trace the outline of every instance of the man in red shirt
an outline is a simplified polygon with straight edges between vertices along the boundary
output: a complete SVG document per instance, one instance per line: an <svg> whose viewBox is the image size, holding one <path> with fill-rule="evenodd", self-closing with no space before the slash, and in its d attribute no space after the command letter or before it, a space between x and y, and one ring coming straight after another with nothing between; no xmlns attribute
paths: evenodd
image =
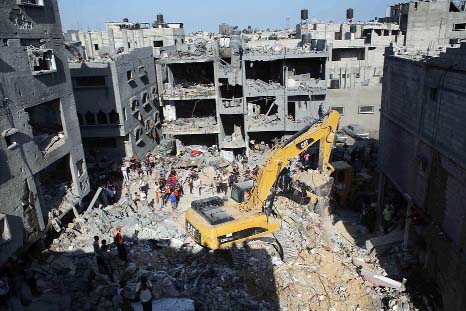
<svg viewBox="0 0 466 311"><path fill-rule="evenodd" d="M117 248L120 259L126 262L128 261L127 258L126 250L123 241L123 237L121 231L121 226L117 226L115 231L114 234L114 242Z"/></svg>

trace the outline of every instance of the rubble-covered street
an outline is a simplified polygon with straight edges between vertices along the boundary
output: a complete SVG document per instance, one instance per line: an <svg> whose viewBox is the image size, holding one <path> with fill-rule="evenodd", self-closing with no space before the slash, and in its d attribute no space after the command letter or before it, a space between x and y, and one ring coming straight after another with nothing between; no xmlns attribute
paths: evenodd
<svg viewBox="0 0 466 311"><path fill-rule="evenodd" d="M210 251L199 246L186 234L184 213L193 200L218 195L215 188L217 172L231 172L238 167L241 178L248 179L248 167L240 162L215 161L208 151L194 157L191 149L185 147L185 152L177 157L168 155L170 148L168 144L153 153L157 160L151 175L147 171L140 176L136 170L130 173L130 181L124 185L120 200L112 205L95 204L68 224L51 242L50 246L35 257L26 271L37 284L37 288L32 288L22 281L17 299L11 300L17 310L101 310L126 310L116 294L121 287L128 305L132 302L136 311L139 306L136 285L144 275L153 285L154 310L335 310L413 310L403 284L385 277L386 273L374 252L370 253L360 244L368 234L367 230L351 212L324 216L312 203L300 204L283 196L277 198L275 205L282 218L282 234L293 243L285 251L285 263L281 258L273 244L262 240L250 241L231 250ZM161 208L156 195L156 183L163 172L176 167L176 175L183 181L194 171L201 179L201 196L195 190L191 195L187 181L177 209L167 205ZM110 243L109 270L98 266L93 247L94 235ZM121 225L128 262L121 260L113 242L113 231ZM140 201L137 208L125 193L140 193L141 179L147 184L147 205ZM301 181L315 173L311 172L299 172L299 160L291 169ZM21 307L20 302L26 302L27 307Z"/></svg>

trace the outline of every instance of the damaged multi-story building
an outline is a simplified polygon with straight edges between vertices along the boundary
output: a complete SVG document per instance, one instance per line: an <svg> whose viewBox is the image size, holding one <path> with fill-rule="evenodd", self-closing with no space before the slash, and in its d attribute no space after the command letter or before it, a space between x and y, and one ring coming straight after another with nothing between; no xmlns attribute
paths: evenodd
<svg viewBox="0 0 466 311"><path fill-rule="evenodd" d="M318 118L319 108L325 100L326 94L325 72L327 55L325 40L320 41L318 49L295 45L286 46L278 43L271 49L253 46L243 41L239 32L235 31L231 36L209 41L199 39L193 44L178 45L175 49L162 50L160 57L156 62L157 79L163 114L163 134L175 137L185 144L218 145L225 157L230 159L237 154L243 154L248 147L251 140L258 143L270 144L297 132L310 122Z"/></svg>
<svg viewBox="0 0 466 311"><path fill-rule="evenodd" d="M155 145L161 141L161 127L158 104L157 87L155 80L155 67L152 47L141 48L129 49L95 60L83 59L77 54L71 55L69 64L84 149L90 166L103 160L120 163L122 158L134 155L140 159L148 152L152 151Z"/></svg>
<svg viewBox="0 0 466 311"><path fill-rule="evenodd" d="M301 22L297 25L296 30L292 35L301 38L312 46L316 46L319 40L326 40L328 46L327 81L328 93L327 91L326 109L330 108L339 111L342 115L340 126L357 123L371 132L373 138L378 136L380 103L381 101L384 54L385 47L398 42L404 42L404 37L397 23L380 22L376 20L368 22L353 22L355 13L353 9L346 10L346 22L342 23L330 22L320 22L314 19L309 21L308 11L304 8L301 12Z"/></svg>
<svg viewBox="0 0 466 311"><path fill-rule="evenodd" d="M466 306L466 210L464 204L466 200L466 139L464 133L466 109L466 43L462 42L460 48L449 48L438 57L423 55L396 55L394 48L388 51L385 61L382 110L381 115L379 165L381 172L379 194L379 207L397 203L403 210L400 215L405 215L404 250L414 252L427 273L434 281L436 285L428 285L432 293L439 292L442 297L438 305L431 305L432 309L445 310L464 310ZM397 198L401 198L401 202L397 202Z"/></svg>
<svg viewBox="0 0 466 311"><path fill-rule="evenodd" d="M57 229L61 218L77 210L83 197L90 191L71 83L69 70L65 56L65 48L57 2L53 0L9 0L0 2L0 163L0 261L40 239L47 228L54 224Z"/></svg>
<svg viewBox="0 0 466 311"><path fill-rule="evenodd" d="M158 57L160 48L185 43L185 33L183 23L165 22L163 14L157 14L155 23L141 22L131 22L125 17L122 22L105 22L105 31L95 31L69 30L64 34L67 42L80 42L83 49L83 57L90 60L97 59L120 52L127 50L144 47L152 47L154 50L154 55Z"/></svg>

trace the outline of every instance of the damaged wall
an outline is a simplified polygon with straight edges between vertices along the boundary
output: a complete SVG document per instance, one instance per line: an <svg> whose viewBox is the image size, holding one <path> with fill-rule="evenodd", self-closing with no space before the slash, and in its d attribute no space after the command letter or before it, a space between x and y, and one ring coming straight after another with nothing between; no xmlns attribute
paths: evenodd
<svg viewBox="0 0 466 311"><path fill-rule="evenodd" d="M21 245L34 241L38 236L31 239L30 227L43 229L45 225L41 207L44 203L38 197L38 186L34 180L34 176L56 161L66 156L70 158L71 183L76 190L76 194L81 198L90 191L86 173L78 176L76 163L84 159L73 95L71 87L69 70L65 58L65 52L57 3L53 0L46 0L42 6L17 5L15 1L2 1L0 8L0 131L0 154L2 158L1 173L4 177L0 179L0 196L2 200L0 214L5 214L10 226L12 238L10 242L0 245L0 261L4 260ZM34 107L49 102L55 102L55 120L61 120L61 135L52 135L61 142L53 148L41 148L34 136L37 132L38 117L33 113ZM28 50L32 49L48 50L53 53L55 69L35 71ZM25 189L29 189L30 194L20 194ZM27 202L22 199L29 196ZM25 21L31 24L24 26Z"/></svg>
<svg viewBox="0 0 466 311"><path fill-rule="evenodd" d="M104 149L114 151L114 160L119 161L121 155L131 157L133 154L140 158L157 144L161 136L160 114L155 75L155 67L151 47L133 49L128 53L119 54L113 59L108 59L97 61L87 61L82 63L70 62L71 72L73 80L73 86L81 124L82 137L86 138L85 142L89 142L89 148L85 145L86 150L95 151L93 141L106 139L114 141L114 147L107 143Z"/></svg>
<svg viewBox="0 0 466 311"><path fill-rule="evenodd" d="M444 310L463 310L466 305L465 296L459 293L466 293L466 270L464 246L466 242L466 211L463 203L466 199L466 160L465 156L466 139L464 134L464 116L466 112L466 67L458 62L466 57L466 44L462 43L461 48L450 48L439 57L424 61L415 60L408 57L387 56L385 60L385 76L384 80L380 139L381 145L379 163L382 171L401 193L411 197L416 207L422 211L423 222L416 228L426 244L424 251L427 255L425 261L425 267L442 291Z"/></svg>

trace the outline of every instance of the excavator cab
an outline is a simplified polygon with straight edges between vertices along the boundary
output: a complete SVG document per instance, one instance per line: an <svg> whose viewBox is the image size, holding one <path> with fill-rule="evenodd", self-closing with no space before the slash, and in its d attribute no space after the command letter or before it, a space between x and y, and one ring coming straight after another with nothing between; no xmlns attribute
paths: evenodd
<svg viewBox="0 0 466 311"><path fill-rule="evenodd" d="M247 181L233 184L232 187L231 193L231 197L234 201L238 203L242 203L248 201L250 196L250 194L254 184L253 180L249 180Z"/></svg>

